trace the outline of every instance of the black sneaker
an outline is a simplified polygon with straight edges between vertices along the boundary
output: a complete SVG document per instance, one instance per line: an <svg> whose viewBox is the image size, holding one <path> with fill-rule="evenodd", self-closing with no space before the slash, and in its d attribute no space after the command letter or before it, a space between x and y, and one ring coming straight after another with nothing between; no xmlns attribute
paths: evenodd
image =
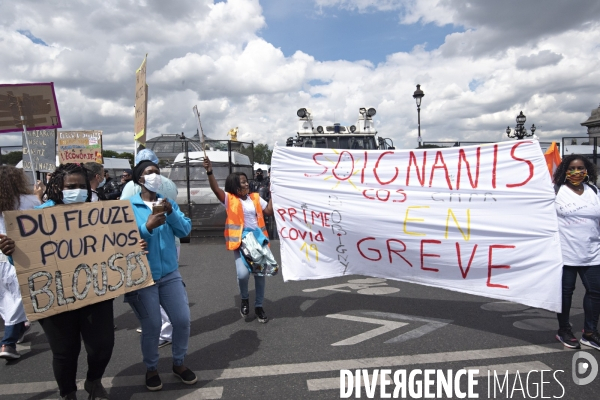
<svg viewBox="0 0 600 400"><path fill-rule="evenodd" d="M573 349L580 349L579 341L577 339L570 328L561 329L557 330L556 339L563 343L565 347Z"/></svg>
<svg viewBox="0 0 600 400"><path fill-rule="evenodd" d="M84 383L84 388L89 394L88 400L109 400L108 394L102 384L100 379L94 381L90 381L86 379Z"/></svg>
<svg viewBox="0 0 600 400"><path fill-rule="evenodd" d="M173 367L173 372L175 376L179 378L182 382L186 384L191 385L197 382L197 377L194 372L189 369L190 368L186 368L180 373L176 372L175 367Z"/></svg>
<svg viewBox="0 0 600 400"><path fill-rule="evenodd" d="M148 371L146 374L146 386L148 390L153 391L157 391L161 390L163 386L160 378L158 374L148 377Z"/></svg>
<svg viewBox="0 0 600 400"><path fill-rule="evenodd" d="M62 400L77 400L76 391L70 393L65 396L59 396L59 399Z"/></svg>
<svg viewBox="0 0 600 400"><path fill-rule="evenodd" d="M581 338L580 341L581 344L595 349L600 350L600 335L598 331L596 331L590 334L584 333Z"/></svg>
<svg viewBox="0 0 600 400"><path fill-rule="evenodd" d="M247 317L249 314L249 300L247 299L242 299L241 302L240 313L243 318Z"/></svg>
<svg viewBox="0 0 600 400"><path fill-rule="evenodd" d="M268 318L262 307L256 307L255 309L255 313L257 318L260 323L266 323L268 322Z"/></svg>

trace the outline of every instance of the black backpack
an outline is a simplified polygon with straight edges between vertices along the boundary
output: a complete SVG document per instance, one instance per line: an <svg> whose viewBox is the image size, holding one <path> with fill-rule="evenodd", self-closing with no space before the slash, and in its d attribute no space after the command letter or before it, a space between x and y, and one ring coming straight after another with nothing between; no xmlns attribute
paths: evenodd
<svg viewBox="0 0 600 400"><path fill-rule="evenodd" d="M598 188L594 185L588 182L583 182L587 185L596 193L594 194L598 194ZM555 184L554 183L554 188L555 194L558 194L558 191L561 189L559 188L563 185Z"/></svg>

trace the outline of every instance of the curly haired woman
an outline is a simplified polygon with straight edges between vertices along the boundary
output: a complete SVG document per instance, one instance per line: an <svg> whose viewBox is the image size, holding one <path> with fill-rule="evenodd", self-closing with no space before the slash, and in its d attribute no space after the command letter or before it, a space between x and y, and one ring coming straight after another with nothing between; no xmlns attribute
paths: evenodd
<svg viewBox="0 0 600 400"><path fill-rule="evenodd" d="M555 204L558 220L562 254L564 263L562 281L562 312L558 315L559 328L556 338L569 348L581 348L579 343L600 350L600 336L597 329L600 310L600 199L597 188L591 184L597 180L596 168L586 157L579 155L570 155L564 158L554 173L553 180L555 184L556 197ZM569 317L573 293L575 288L577 275L579 275L585 288L585 294L583 302L584 316L584 331L579 342L572 331Z"/></svg>
<svg viewBox="0 0 600 400"><path fill-rule="evenodd" d="M6 256L0 253L0 315L5 323L5 331L0 350L0 358L11 359L21 358L15 346L22 341L29 326L22 303L21 295L15 269ZM0 238L6 242L6 232L2 211L23 210L32 209L40 203L36 196L32 194L23 171L11 166L0 166Z"/></svg>

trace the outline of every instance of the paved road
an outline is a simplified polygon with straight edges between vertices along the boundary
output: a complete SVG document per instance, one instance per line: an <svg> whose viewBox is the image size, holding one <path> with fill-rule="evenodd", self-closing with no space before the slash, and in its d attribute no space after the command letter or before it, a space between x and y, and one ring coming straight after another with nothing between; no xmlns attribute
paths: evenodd
<svg viewBox="0 0 600 400"><path fill-rule="evenodd" d="M369 369L387 368L393 370L435 369L456 371L477 366L481 374L474 392L481 398L534 398L540 386L541 372L532 372L527 383L527 371L551 370L544 375L544 396L568 399L600 397L600 375L588 386L575 385L571 376L573 351L564 350L554 339L556 324L554 314L520 305L400 282L355 276L324 280L283 283L281 276L268 278L265 309L272 320L265 326L252 319L244 320L238 315L239 297L231 252L226 252L222 239L192 239L192 243L182 245L181 271L187 285L192 317L190 345L186 365L196 371L201 381L191 387L175 382L170 373L170 347L161 348L159 368L165 385L162 392L148 393L143 384L144 367L141 358L137 320L121 298L115 300L116 344L104 381L114 399L331 399L340 397L340 369ZM40 327L37 323L21 348L23 357L16 362L0 363L0 399L36 399L57 398L51 366L51 354ZM508 369L507 383L502 392L498 387L488 395L487 370L495 371L501 381ZM573 323L578 329L583 323L582 310L576 308ZM574 305L580 305L582 294L579 287ZM599 361L600 351L585 351ZM273 250L279 260L278 243L274 242ZM85 366L85 355L83 351L79 365ZM459 385L466 391L466 378ZM363 387L360 398L368 398ZM84 368L80 368L80 378L84 378ZM81 390L79 398L87 398Z"/></svg>

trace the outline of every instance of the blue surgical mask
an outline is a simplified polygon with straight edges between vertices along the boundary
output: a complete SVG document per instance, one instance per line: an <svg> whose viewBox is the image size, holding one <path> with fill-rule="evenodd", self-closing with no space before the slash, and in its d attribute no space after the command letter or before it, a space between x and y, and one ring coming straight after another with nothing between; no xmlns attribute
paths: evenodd
<svg viewBox="0 0 600 400"><path fill-rule="evenodd" d="M66 189L62 191L63 195L63 203L66 204L80 203L85 202L88 196L88 191L85 189Z"/></svg>
<svg viewBox="0 0 600 400"><path fill-rule="evenodd" d="M104 178L102 182L99 183L98 188L100 188L104 186L106 182L106 178Z"/></svg>

